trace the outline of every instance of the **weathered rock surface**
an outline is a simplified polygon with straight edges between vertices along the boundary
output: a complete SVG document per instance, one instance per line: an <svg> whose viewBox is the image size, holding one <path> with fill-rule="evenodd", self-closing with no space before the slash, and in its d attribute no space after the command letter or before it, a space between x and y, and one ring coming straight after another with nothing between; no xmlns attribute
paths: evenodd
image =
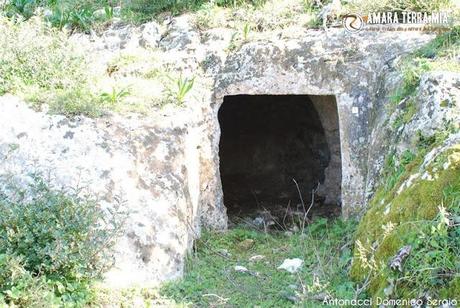
<svg viewBox="0 0 460 308"><path fill-rule="evenodd" d="M182 273L184 257L193 240L200 232L199 220L200 178L199 170L200 158L198 150L200 142L196 127L190 120L197 117L185 112L174 117L174 122L170 118L142 119L134 116L130 118L113 117L94 120L81 117L70 119L60 116L51 116L31 110L22 101L10 96L0 97L0 185L5 188L12 183L24 185L29 182L31 173L39 173L57 187L73 188L80 187L100 199L101 206L108 208L119 206L129 214L125 227L124 236L119 239L116 249L116 266L107 275L108 283L118 287L136 284L149 284L177 277ZM218 224L225 228L225 217Z"/></svg>
<svg viewBox="0 0 460 308"><path fill-rule="evenodd" d="M418 139L421 136L429 138L441 131L447 133L451 127L459 129L460 121L460 81L460 73L432 72L422 76L414 101L415 110L408 123L404 123L400 126L394 128L394 123L400 115L407 111L407 100L400 102L394 112L387 106L383 105L375 111L376 117L371 134L368 157L367 196L371 197L379 181L386 154L393 152L397 157L407 150L415 153ZM393 74L386 81L387 92L391 92L396 86L394 82L398 77ZM442 147L433 150L439 154Z"/></svg>

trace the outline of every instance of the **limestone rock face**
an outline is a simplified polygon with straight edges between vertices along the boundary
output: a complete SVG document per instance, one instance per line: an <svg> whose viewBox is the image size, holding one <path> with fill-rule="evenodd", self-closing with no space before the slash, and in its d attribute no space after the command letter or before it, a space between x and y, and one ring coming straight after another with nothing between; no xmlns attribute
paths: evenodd
<svg viewBox="0 0 460 308"><path fill-rule="evenodd" d="M196 46L200 41L200 37L199 33L195 30L190 21L189 16L186 15L173 19L161 41L160 46L166 50L175 49L181 50L187 48L192 48Z"/></svg>
<svg viewBox="0 0 460 308"><path fill-rule="evenodd" d="M93 49L106 50L113 52L119 51L125 49L135 49L140 47L147 48L154 48L158 47L161 37L161 26L154 21L146 23L138 27L127 24L120 21L116 21L105 31L99 36L93 33L90 38L93 42Z"/></svg>
<svg viewBox="0 0 460 308"><path fill-rule="evenodd" d="M23 185L29 182L31 173L41 173L53 186L68 188L79 187L99 198L103 208L119 206L128 212L128 219L125 225L124 236L119 239L116 249L116 265L107 275L107 283L118 287L136 284L150 284L178 277L182 273L184 257L194 238L200 234L199 217L199 203L200 179L199 168L200 156L198 151L199 141L194 124L189 122L194 116L190 114L177 115L174 119L156 119L122 118L116 117L95 120L84 118L68 119L62 116L51 116L31 110L22 101L10 96L5 96L0 99L0 185L5 188L12 183ZM220 227L225 228L225 219L221 218Z"/></svg>
<svg viewBox="0 0 460 308"><path fill-rule="evenodd" d="M409 143L413 142L414 137L413 132L419 131L425 136L430 136L441 129L446 128L448 124L458 125L460 117L460 106L458 102L460 98L460 74L447 72L434 72L425 75L422 77L415 101L419 102L416 106L417 110L411 121L408 123L403 131L403 140Z"/></svg>
<svg viewBox="0 0 460 308"><path fill-rule="evenodd" d="M135 28L130 25L127 25L121 22L116 22L106 31L104 32L99 41L101 44L100 49L106 49L113 52L121 49L132 48L137 48L139 45L139 32Z"/></svg>
<svg viewBox="0 0 460 308"><path fill-rule="evenodd" d="M141 37L139 42L142 47L147 48L153 48L157 47L161 38L160 27L156 22L149 22L147 23L142 25L140 29L141 31Z"/></svg>
<svg viewBox="0 0 460 308"><path fill-rule="evenodd" d="M367 198L371 197L378 183L383 166L385 157L388 153L393 152L397 155L401 155L406 150L416 153L416 144L420 135L426 138L430 138L437 133L442 132L446 133L453 128L459 129L460 121L460 106L456 102L460 101L460 74L448 72L433 72L423 75L413 101L409 102L404 98L393 113L389 113L389 106L382 106L375 111L376 116L373 128L370 134L370 138L367 183ZM406 112L410 103L414 104L414 110L408 122L395 127L394 123ZM386 81L387 92L391 92L397 86L394 81L400 78L391 74ZM453 145L454 134L446 144ZM442 148L434 149L432 153L439 153Z"/></svg>

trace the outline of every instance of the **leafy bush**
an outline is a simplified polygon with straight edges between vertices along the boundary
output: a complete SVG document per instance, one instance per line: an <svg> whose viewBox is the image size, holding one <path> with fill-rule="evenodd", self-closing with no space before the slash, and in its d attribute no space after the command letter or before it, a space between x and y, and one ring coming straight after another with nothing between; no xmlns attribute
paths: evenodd
<svg viewBox="0 0 460 308"><path fill-rule="evenodd" d="M51 111L70 115L83 114L90 116L99 116L104 109L103 103L94 98L89 85L88 65L84 57L70 41L66 34L52 29L37 18L33 18L26 22L16 23L0 17L0 49L2 53L0 60L0 95L11 93L22 97L37 107L45 103L49 104Z"/></svg>
<svg viewBox="0 0 460 308"><path fill-rule="evenodd" d="M0 306L7 303L16 305L22 307L43 307L55 305L62 303L58 297L55 294L52 287L46 283L46 278L34 276L24 268L23 261L17 257L4 254L0 254Z"/></svg>
<svg viewBox="0 0 460 308"><path fill-rule="evenodd" d="M88 301L91 295L89 287L92 281L99 278L104 271L111 265L110 250L120 229L118 217L105 212L96 205L95 201L81 198L77 192L54 191L39 177L35 175L33 185L26 191L18 190L14 197L7 197L0 192L0 294L10 304L27 306L27 302L34 302L56 297L54 300L72 303L83 303Z"/></svg>

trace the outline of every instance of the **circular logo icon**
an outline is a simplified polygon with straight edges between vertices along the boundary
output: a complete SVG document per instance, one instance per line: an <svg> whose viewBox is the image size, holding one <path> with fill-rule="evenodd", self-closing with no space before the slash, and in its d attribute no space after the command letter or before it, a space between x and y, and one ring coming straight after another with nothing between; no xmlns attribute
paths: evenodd
<svg viewBox="0 0 460 308"><path fill-rule="evenodd" d="M361 16L357 14L348 14L343 17L343 25L346 30L350 32L355 33L361 31L364 25L364 22Z"/></svg>

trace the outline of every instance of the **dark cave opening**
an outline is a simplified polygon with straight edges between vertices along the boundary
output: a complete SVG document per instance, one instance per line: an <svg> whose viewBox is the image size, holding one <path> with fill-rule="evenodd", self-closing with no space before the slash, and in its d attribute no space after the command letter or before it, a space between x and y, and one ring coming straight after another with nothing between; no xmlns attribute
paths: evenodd
<svg viewBox="0 0 460 308"><path fill-rule="evenodd" d="M341 186L339 181L326 181L326 176L341 177L340 147L331 149L331 142L339 142L337 109L334 97L321 96L319 102L331 106L318 108L323 114L319 115L311 96L303 95L237 95L226 96L218 114L221 131L221 136L219 148L220 170L225 205L230 218L252 216L263 211L275 212L300 211L313 204L312 213L319 213L322 208L325 215L339 215L339 201L327 205L325 195L329 189L340 192L340 187L326 187L328 182ZM299 195L299 189L302 193L303 205ZM316 188L318 193L311 194ZM298 183L298 189L294 180ZM327 125L326 130L323 125ZM337 155L339 160L337 165Z"/></svg>

